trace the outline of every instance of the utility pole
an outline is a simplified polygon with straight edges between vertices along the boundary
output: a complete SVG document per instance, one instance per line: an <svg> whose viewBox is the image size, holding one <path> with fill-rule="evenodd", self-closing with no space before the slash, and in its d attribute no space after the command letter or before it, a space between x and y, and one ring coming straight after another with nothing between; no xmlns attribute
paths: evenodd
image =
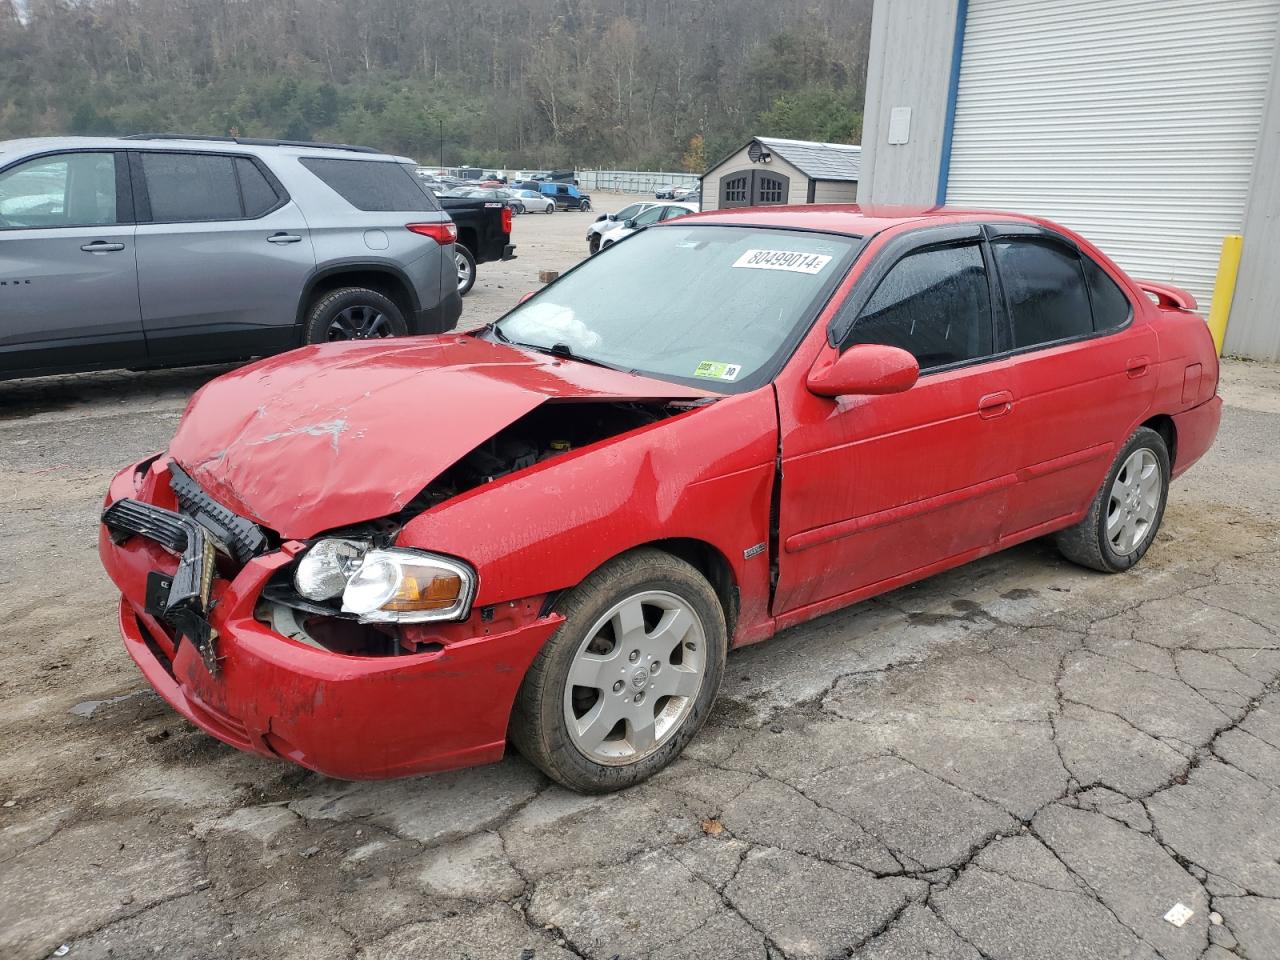
<svg viewBox="0 0 1280 960"><path fill-rule="evenodd" d="M440 174L443 175L445 171L444 166L444 144L443 119L439 118L439 147L440 157L439 161L440 165Z"/></svg>

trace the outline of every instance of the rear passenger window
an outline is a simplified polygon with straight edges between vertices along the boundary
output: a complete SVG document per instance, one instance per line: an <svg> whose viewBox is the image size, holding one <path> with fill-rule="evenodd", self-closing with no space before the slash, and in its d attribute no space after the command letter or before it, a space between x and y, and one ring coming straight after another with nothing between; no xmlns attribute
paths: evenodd
<svg viewBox="0 0 1280 960"><path fill-rule="evenodd" d="M1012 329L1014 349L1076 337L1093 332L1092 314L1080 262L1075 253L1055 244L1023 240L997 240L991 245L1000 275Z"/></svg>
<svg viewBox="0 0 1280 960"><path fill-rule="evenodd" d="M142 153L141 160L151 207L151 221L156 222L182 222L241 219L242 210L232 157L195 154L167 153Z"/></svg>
<svg viewBox="0 0 1280 960"><path fill-rule="evenodd" d="M1092 304L1094 327L1096 331L1114 330L1125 325L1129 320L1132 308L1128 298L1120 288L1097 263L1087 256L1083 256L1082 261Z"/></svg>
<svg viewBox="0 0 1280 960"><path fill-rule="evenodd" d="M301 164L358 210L369 212L406 212L433 211L439 209L428 193L420 188L412 175L396 162L321 158L301 158Z"/></svg>
<svg viewBox="0 0 1280 960"><path fill-rule="evenodd" d="M923 369L982 358L992 353L993 327L987 274L978 244L926 250L906 256L887 273L850 331L845 344L872 343L899 347L913 354Z"/></svg>
<svg viewBox="0 0 1280 960"><path fill-rule="evenodd" d="M246 158L236 158L235 163L240 182L245 218L255 218L261 216L276 206L279 200L275 190L254 162Z"/></svg>

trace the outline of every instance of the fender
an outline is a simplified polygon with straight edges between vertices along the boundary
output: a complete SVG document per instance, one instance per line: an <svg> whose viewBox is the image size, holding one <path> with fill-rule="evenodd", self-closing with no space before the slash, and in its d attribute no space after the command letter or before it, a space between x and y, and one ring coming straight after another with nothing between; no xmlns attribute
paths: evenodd
<svg viewBox="0 0 1280 960"><path fill-rule="evenodd" d="M414 284L396 261L367 257L359 257L329 261L312 272L305 281L299 300L295 322L300 326L304 321L304 316L311 299L311 295L317 285L328 277L347 272L358 271L378 273L383 274L397 281L406 290L414 317L422 310Z"/></svg>

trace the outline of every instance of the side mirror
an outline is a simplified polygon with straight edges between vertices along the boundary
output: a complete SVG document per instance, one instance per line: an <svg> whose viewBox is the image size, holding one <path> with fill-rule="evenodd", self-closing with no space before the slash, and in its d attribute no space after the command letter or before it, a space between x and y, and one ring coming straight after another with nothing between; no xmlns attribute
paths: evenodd
<svg viewBox="0 0 1280 960"><path fill-rule="evenodd" d="M636 221L633 219L628 219L623 222L623 227L627 229L636 229Z"/></svg>
<svg viewBox="0 0 1280 960"><path fill-rule="evenodd" d="M825 357L817 362L807 377L807 387L815 395L832 398L849 395L877 395L904 392L915 384L919 375L919 364L913 355L900 348L876 344L860 344L847 349L832 362Z"/></svg>

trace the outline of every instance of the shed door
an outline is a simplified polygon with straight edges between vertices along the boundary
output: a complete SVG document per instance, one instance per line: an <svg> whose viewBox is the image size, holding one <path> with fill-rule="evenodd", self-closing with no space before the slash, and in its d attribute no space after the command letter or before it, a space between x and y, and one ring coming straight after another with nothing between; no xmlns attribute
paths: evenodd
<svg viewBox="0 0 1280 960"><path fill-rule="evenodd" d="M720 179L720 208L784 204L788 202L789 186L789 178L785 175L755 169L730 173Z"/></svg>
<svg viewBox="0 0 1280 960"><path fill-rule="evenodd" d="M956 206L1004 209L1047 216L1083 233L1134 276L1177 283L1192 292L1207 313L1223 236L1241 231L1280 16L1280 0L1170 0L1160 3L1120 4L1107 0L969 0L946 202Z"/></svg>

